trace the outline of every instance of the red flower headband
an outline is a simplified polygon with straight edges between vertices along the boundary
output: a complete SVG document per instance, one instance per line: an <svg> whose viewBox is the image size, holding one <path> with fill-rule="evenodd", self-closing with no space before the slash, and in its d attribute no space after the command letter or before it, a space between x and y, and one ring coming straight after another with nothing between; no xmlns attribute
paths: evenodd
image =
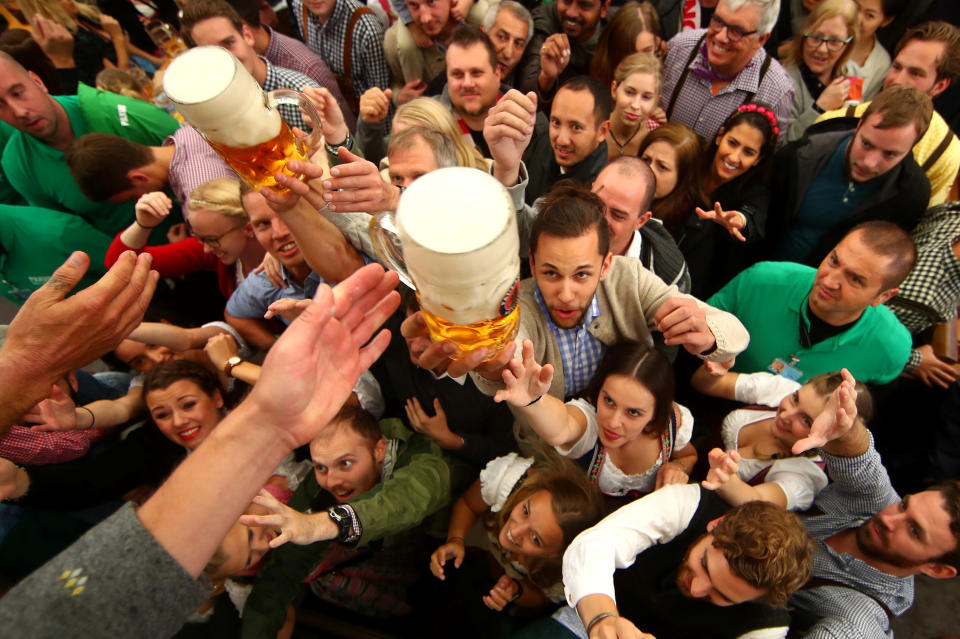
<svg viewBox="0 0 960 639"><path fill-rule="evenodd" d="M774 135L779 135L779 129L776 115L769 109L759 105L751 103L751 104L742 105L738 107L737 112L749 111L750 112L756 112L766 117L770 121Z"/></svg>

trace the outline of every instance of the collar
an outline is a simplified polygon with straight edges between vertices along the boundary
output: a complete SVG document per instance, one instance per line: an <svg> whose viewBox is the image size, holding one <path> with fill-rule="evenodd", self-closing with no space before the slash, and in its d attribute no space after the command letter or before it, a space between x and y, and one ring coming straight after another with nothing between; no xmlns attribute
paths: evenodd
<svg viewBox="0 0 960 639"><path fill-rule="evenodd" d="M635 230L633 238L627 248L624 256L638 259L640 258L642 243L642 236L639 229Z"/></svg>
<svg viewBox="0 0 960 639"><path fill-rule="evenodd" d="M587 156L580 162L573 166L565 169L556 163L556 159L551 145L550 152L550 159L562 175L566 175L573 178L580 179L587 183L591 183L596 175L607 163L607 146L605 140L601 140L598 146Z"/></svg>
<svg viewBox="0 0 960 639"><path fill-rule="evenodd" d="M390 438L386 438L386 450L384 459L382 463L380 477L382 483L391 477L394 471L398 458L398 452L400 443L400 439Z"/></svg>
<svg viewBox="0 0 960 639"><path fill-rule="evenodd" d="M596 291L587 311L577 326L567 329L556 326L553 322L538 285L534 284L534 291L535 298L538 303L551 331L564 331L581 330L582 328L591 324L592 320L600 315L599 305Z"/></svg>
<svg viewBox="0 0 960 639"><path fill-rule="evenodd" d="M755 94L759 88L759 71L766 53L762 46L741 70L731 76L721 76L713 70L706 53L706 41L703 45L691 65L691 72L695 75L709 81L715 79L729 81L728 85L720 90L718 94L734 90L741 90ZM705 34L707 29L701 30Z"/></svg>

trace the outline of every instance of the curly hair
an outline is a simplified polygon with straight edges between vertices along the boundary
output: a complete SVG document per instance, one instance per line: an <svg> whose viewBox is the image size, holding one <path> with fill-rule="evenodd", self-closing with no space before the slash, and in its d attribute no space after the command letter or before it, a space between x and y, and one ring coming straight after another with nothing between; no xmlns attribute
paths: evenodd
<svg viewBox="0 0 960 639"><path fill-rule="evenodd" d="M561 563L563 552L569 544L579 533L595 524L603 515L603 499L595 483L591 481L584 471L569 460L555 455L537 461L530 467L522 484L515 488L499 511L487 513L484 520L485 529L495 538L507 521L516 506L537 493L544 490L550 493L552 510L563 536L562 545L556 557L546 558L518 557L528 571L531 582L544 589L559 582L561 578Z"/></svg>
<svg viewBox="0 0 960 639"><path fill-rule="evenodd" d="M752 586L765 592L761 599L772 606L783 607L788 598L811 578L816 546L799 517L772 503L761 501L750 501L729 511L713 530L713 545L724 553L732 572Z"/></svg>

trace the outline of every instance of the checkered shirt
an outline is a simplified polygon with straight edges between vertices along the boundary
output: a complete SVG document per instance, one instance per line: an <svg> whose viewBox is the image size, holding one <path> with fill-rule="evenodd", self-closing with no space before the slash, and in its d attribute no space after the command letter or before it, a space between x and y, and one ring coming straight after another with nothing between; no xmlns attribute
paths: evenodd
<svg viewBox="0 0 960 639"><path fill-rule="evenodd" d="M289 89L300 91L303 86L309 86L320 88L318 84L306 75L290 69L274 65L265 58L261 56L267 67L266 74L263 84L263 89L268 92L278 89ZM285 122L291 127L296 127L308 132L312 130L304 122L301 111L294 106L281 104L278 108Z"/></svg>
<svg viewBox="0 0 960 639"><path fill-rule="evenodd" d="M169 167L169 181L171 190L183 208L189 198L189 194L197 187L215 178L227 177L239 180L238 176L196 130L188 125L184 125L172 135L164 139L164 146L175 144L175 151Z"/></svg>
<svg viewBox="0 0 960 639"><path fill-rule="evenodd" d="M295 71L303 74L315 81L319 86L330 91L340 108L349 129L354 132L356 128L356 118L345 102L335 77L330 69L322 59L308 48L303 42L274 31L265 26L270 38L264 57L274 65Z"/></svg>
<svg viewBox="0 0 960 639"><path fill-rule="evenodd" d="M592 320L600 315L598 300L595 294L587 312L578 326L568 329L560 328L553 323L538 286L534 290L536 300L540 307L557 342L562 359L565 385L565 397L571 397L586 388L593 376L607 347L588 330Z"/></svg>
<svg viewBox="0 0 960 639"><path fill-rule="evenodd" d="M91 444L101 438L103 433L101 429L63 431L59 432L41 432L29 427L14 425L0 440L0 456L20 465L42 465L66 462L79 458L87 453Z"/></svg>
<svg viewBox="0 0 960 639"><path fill-rule="evenodd" d="M895 304L898 299L921 305L935 315L939 323L956 317L957 306L960 301L960 263L951 247L960 237L960 202L952 202L934 207L927 211L911 235L917 247L917 262L900 287L900 291L889 307L912 334L917 334L929 328L934 322L930 315L918 310ZM920 353L914 348L905 370L913 370L920 363Z"/></svg>
<svg viewBox="0 0 960 639"><path fill-rule="evenodd" d="M727 117L755 93L753 101L772 106L777 116L781 133L779 141L784 142L793 102L794 87L790 78L779 63L773 59L761 83L758 87L759 75L766 53L762 47L729 84L714 95L710 81L691 72L687 76L674 105L670 120L685 124L694 130L705 140L712 140ZM692 50L707 29L680 32L669 41L669 50L664 66L664 80L661 95L661 107L666 109ZM693 60L691 68L710 69L709 61L700 52Z"/></svg>
<svg viewBox="0 0 960 639"><path fill-rule="evenodd" d="M306 34L302 23L302 0L290 0L290 16L299 33L312 51L319 55L336 75L342 76L344 72L343 50L348 22L354 10L362 6L357 0L337 0L331 18L323 25L309 10ZM352 79L357 101L367 89L376 86L384 90L390 87L390 74L383 48L384 31L381 21L372 13L360 17L356 25L352 43Z"/></svg>

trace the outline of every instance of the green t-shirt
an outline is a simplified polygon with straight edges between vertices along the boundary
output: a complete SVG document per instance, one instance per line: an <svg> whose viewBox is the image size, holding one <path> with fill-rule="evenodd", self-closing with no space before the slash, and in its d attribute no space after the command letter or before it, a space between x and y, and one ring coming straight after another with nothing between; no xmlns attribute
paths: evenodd
<svg viewBox="0 0 960 639"><path fill-rule="evenodd" d="M803 383L818 373L837 371L846 366L855 378L868 383L881 384L891 381L901 373L911 352L911 336L888 308L882 305L867 307L858 321L847 331L814 344L808 348L801 345L800 321L809 329L809 320L802 313L813 285L816 268L788 262L761 262L744 271L708 300L708 304L736 315L750 333L749 347L737 356L733 371L742 373L778 372L770 368L778 360L802 372L799 382Z"/></svg>
<svg viewBox="0 0 960 639"><path fill-rule="evenodd" d="M0 294L18 304L22 304L28 295L47 281L52 273L64 262L74 250L85 251L90 257L90 266L84 277L73 291L77 291L92 284L105 273L104 258L112 238L94 228L78 216L45 208L0 204Z"/></svg>
<svg viewBox="0 0 960 639"><path fill-rule="evenodd" d="M30 205L78 214L96 228L112 237L131 224L134 218L134 201L115 204L106 202L96 203L86 198L74 180L61 152L20 131L13 131L4 149L0 165L11 186L22 194ZM92 132L110 133L145 145L158 146L179 127L179 123L165 111L146 102L99 90L80 84L77 96L53 96L65 109L73 132L76 137Z"/></svg>

